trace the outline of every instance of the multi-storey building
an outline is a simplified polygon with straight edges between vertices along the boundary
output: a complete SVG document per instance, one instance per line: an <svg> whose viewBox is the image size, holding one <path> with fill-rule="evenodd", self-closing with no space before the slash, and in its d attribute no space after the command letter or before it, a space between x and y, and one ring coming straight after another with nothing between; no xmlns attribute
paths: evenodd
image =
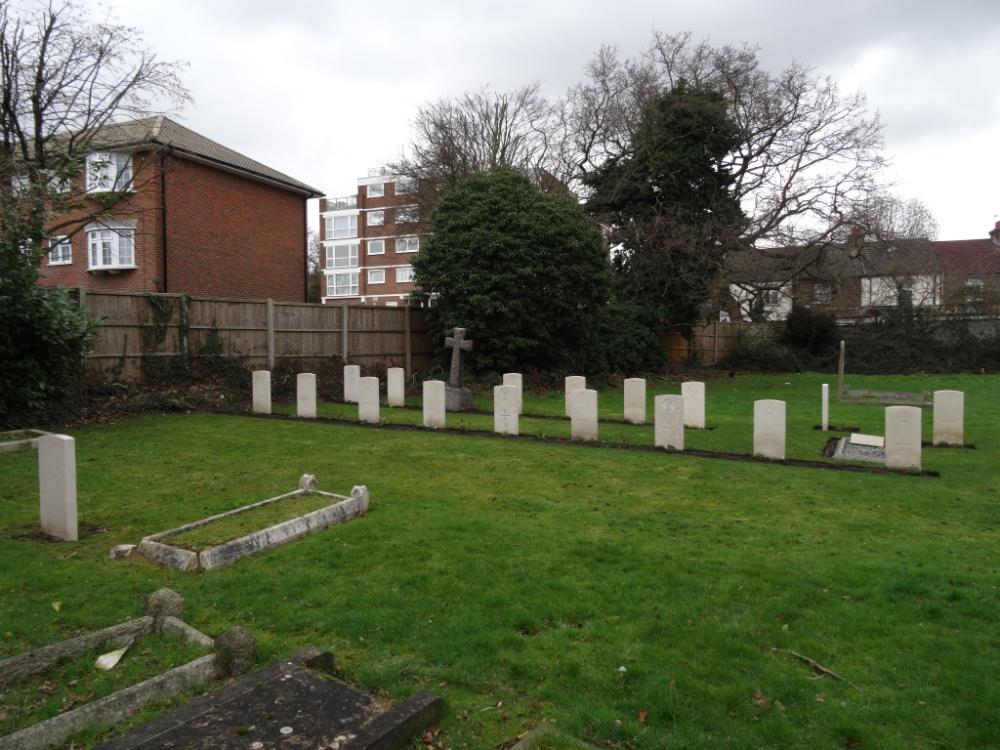
<svg viewBox="0 0 1000 750"><path fill-rule="evenodd" d="M323 265L325 280L322 298L323 303L344 302L391 306L405 304L413 289L412 259L419 251L427 232L419 212L415 186L411 181L382 169L372 169L367 177L358 179L357 194L338 198L322 199L320 203L320 237L323 248Z"/></svg>

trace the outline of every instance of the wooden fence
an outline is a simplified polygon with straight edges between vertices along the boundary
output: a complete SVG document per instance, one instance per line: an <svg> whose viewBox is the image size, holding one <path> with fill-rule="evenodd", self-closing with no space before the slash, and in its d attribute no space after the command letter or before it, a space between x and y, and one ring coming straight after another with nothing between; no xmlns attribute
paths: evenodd
<svg viewBox="0 0 1000 750"><path fill-rule="evenodd" d="M665 339L668 361L674 365L690 365L695 364L709 366L725 362L736 350L741 337L750 336L769 338L774 337L774 327L769 323L714 322L692 325L690 340L677 331L667 332Z"/></svg>
<svg viewBox="0 0 1000 750"><path fill-rule="evenodd" d="M196 357L212 353L240 359L249 369L273 368L283 360L321 360L335 357L367 368L401 366L409 373L429 368L433 363L432 347L421 309L406 307L379 307L343 304L331 305L253 300L191 297L177 294L111 293L78 290L79 299L91 318L99 320L88 361L88 371L95 373L115 373L128 380L141 376L143 359L184 355Z"/></svg>

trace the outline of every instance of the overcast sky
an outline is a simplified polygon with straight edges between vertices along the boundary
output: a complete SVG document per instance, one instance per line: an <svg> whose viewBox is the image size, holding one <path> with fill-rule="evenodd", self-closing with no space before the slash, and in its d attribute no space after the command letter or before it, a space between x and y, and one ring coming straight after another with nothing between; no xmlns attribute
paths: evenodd
<svg viewBox="0 0 1000 750"><path fill-rule="evenodd" d="M940 239L984 238L1000 213L1000 0L840 0L834 4L802 0L617 0L398 1L323 0L110 0L119 21L143 30L147 44L163 58L188 61L184 78L195 99L178 119L192 129L336 196L355 193L357 177L397 156L409 139L409 127L419 104L488 84L499 90L538 80L553 97L583 78L583 67L602 43L616 45L624 54L635 54L649 43L653 29L669 32L688 30L717 44L750 42L760 46L763 64L775 71L797 60L835 78L845 90L861 90L886 121L886 152L893 164L887 176L899 196L925 201L940 223Z"/></svg>

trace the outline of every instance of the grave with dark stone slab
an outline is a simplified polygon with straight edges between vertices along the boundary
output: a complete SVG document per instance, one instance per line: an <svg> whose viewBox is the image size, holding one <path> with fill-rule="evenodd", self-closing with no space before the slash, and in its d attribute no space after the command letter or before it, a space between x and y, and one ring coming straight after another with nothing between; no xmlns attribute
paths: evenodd
<svg viewBox="0 0 1000 750"><path fill-rule="evenodd" d="M833 459L847 461L861 461L881 464L885 464L885 456L884 437L854 433L849 436L839 439L833 453Z"/></svg>
<svg viewBox="0 0 1000 750"><path fill-rule="evenodd" d="M421 691L391 707L368 694L333 677L335 668L332 654L309 648L294 657L278 662L191 702L101 746L98 750L268 750L282 748L311 748L327 750L395 750L406 747L412 738L440 719L443 701L436 695Z"/></svg>

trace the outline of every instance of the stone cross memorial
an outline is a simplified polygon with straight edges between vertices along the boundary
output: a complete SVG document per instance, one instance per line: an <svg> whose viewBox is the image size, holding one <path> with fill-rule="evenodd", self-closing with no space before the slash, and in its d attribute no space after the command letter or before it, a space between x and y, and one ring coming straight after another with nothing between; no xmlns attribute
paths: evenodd
<svg viewBox="0 0 1000 750"><path fill-rule="evenodd" d="M646 422L646 381L641 378L629 378L624 381L624 417L626 422L639 425Z"/></svg>
<svg viewBox="0 0 1000 750"><path fill-rule="evenodd" d="M343 369L343 394L345 403L358 403L359 399L359 394L360 366L356 365L345 365Z"/></svg>
<svg viewBox="0 0 1000 750"><path fill-rule="evenodd" d="M677 395L661 395L654 398L654 441L656 447L667 448L681 451L684 450L684 419L683 396Z"/></svg>
<svg viewBox="0 0 1000 750"><path fill-rule="evenodd" d="M387 370L387 398L389 407L401 407L405 405L405 372L404 368L394 367Z"/></svg>
<svg viewBox="0 0 1000 750"><path fill-rule="evenodd" d="M933 392L933 445L939 445L964 446L964 392L955 390L941 390Z"/></svg>
<svg viewBox="0 0 1000 750"><path fill-rule="evenodd" d="M473 407L473 403L471 391L463 386L464 370L464 352L473 350L473 341L465 339L466 329L457 327L453 331L453 335L445 338L445 347L452 349L452 356L448 386L446 390L446 410L451 411L470 411Z"/></svg>
<svg viewBox="0 0 1000 750"><path fill-rule="evenodd" d="M571 419L571 436L573 440L588 441L598 441L598 407L597 390L585 389L576 389L572 394L571 403L572 408Z"/></svg>
<svg viewBox="0 0 1000 750"><path fill-rule="evenodd" d="M754 401L754 422L753 453L767 458L785 459L786 425L786 406L785 401L766 399Z"/></svg>
<svg viewBox="0 0 1000 750"><path fill-rule="evenodd" d="M252 378L252 412L258 414L272 414L271 376L270 371L264 370L253 371Z"/></svg>
<svg viewBox="0 0 1000 750"><path fill-rule="evenodd" d="M579 390L586 389L586 378L582 376L567 376L564 381L565 415L572 418L572 395L574 391Z"/></svg>
<svg viewBox="0 0 1000 750"><path fill-rule="evenodd" d="M494 386L494 432L505 435L519 435L519 415L517 405L518 387L509 385Z"/></svg>
<svg viewBox="0 0 1000 750"><path fill-rule="evenodd" d="M63 540L74 541L78 540L76 466L75 461L75 439L65 435L46 434L38 438L38 464L41 528L44 533Z"/></svg>
<svg viewBox="0 0 1000 750"><path fill-rule="evenodd" d="M885 466L892 469L921 470L922 408L911 406L891 406L885 408Z"/></svg>
<svg viewBox="0 0 1000 750"><path fill-rule="evenodd" d="M704 429L706 425L705 416L705 383L695 381L689 381L681 383L681 394L683 398L685 427Z"/></svg>
<svg viewBox="0 0 1000 750"><path fill-rule="evenodd" d="M513 386L517 388L517 408L518 414L523 414L523 378L521 373L505 373L502 377L502 384L506 386Z"/></svg>
<svg viewBox="0 0 1000 750"><path fill-rule="evenodd" d="M821 431L829 431L829 385L824 383L821 387Z"/></svg>
<svg viewBox="0 0 1000 750"><path fill-rule="evenodd" d="M359 383L359 421L365 423L374 424L378 424L380 420L379 381L377 377L361 377Z"/></svg>
<svg viewBox="0 0 1000 750"><path fill-rule="evenodd" d="M437 429L446 427L446 384L439 380L423 381L422 393L423 411L423 426Z"/></svg>
<svg viewBox="0 0 1000 750"><path fill-rule="evenodd" d="M297 407L296 416L304 418L316 418L317 412L316 375L312 373L298 373L296 383Z"/></svg>

